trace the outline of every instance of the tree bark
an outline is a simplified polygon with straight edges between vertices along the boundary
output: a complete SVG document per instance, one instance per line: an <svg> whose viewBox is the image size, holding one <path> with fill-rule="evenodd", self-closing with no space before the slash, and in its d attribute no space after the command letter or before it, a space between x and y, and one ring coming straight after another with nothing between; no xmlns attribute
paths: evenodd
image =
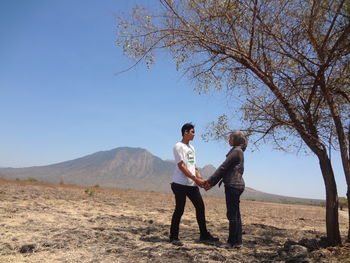
<svg viewBox="0 0 350 263"><path fill-rule="evenodd" d="M348 233L347 240L345 241L350 242L350 187L349 183L347 189L347 193L348 209Z"/></svg>
<svg viewBox="0 0 350 263"><path fill-rule="evenodd" d="M348 231L347 242L350 242L350 182L347 182L347 193L348 209ZM348 160L350 166L350 125L349 123L348 138ZM349 116L350 118L350 115Z"/></svg>
<svg viewBox="0 0 350 263"><path fill-rule="evenodd" d="M332 167L331 163L325 150L323 150L322 153L317 154L319 161L319 163L322 173L325 184L326 192L326 226L327 238L329 245L334 246L341 244L341 238L339 229L338 208L338 197L336 184Z"/></svg>

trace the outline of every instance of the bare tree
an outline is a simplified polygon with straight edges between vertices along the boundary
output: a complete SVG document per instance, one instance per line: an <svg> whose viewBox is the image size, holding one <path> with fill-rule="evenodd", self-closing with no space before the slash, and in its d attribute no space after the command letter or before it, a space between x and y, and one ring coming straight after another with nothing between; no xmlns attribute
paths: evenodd
<svg viewBox="0 0 350 263"><path fill-rule="evenodd" d="M125 19L119 18L119 35L117 42L128 56L136 59L134 66L144 60L148 65L153 64L156 52L160 49L165 49L172 53L178 68L198 82L198 91L204 92L210 89L225 89L235 97L239 97L242 120L248 133L266 139L271 139L282 149L290 142L296 144L301 142L317 156L325 185L326 195L326 225L328 242L333 246L341 243L338 218L338 194L331 161L328 151L328 145L339 150L348 186L348 200L350 200L350 161L349 154L350 70L350 5L343 0L159 0L161 9L155 13L140 7L134 9L131 17ZM213 125L210 136L215 137L223 136L230 126L227 116L223 115Z"/></svg>

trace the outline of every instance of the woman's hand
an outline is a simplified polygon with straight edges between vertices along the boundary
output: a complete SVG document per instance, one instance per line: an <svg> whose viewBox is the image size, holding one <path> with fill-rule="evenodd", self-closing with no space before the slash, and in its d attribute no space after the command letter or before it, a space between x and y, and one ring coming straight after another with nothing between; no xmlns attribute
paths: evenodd
<svg viewBox="0 0 350 263"><path fill-rule="evenodd" d="M207 182L209 181L205 180L203 186L202 187L207 191L213 187Z"/></svg>
<svg viewBox="0 0 350 263"><path fill-rule="evenodd" d="M195 179L193 179L196 184L200 187L203 188L206 181L201 178L195 177L193 178Z"/></svg>

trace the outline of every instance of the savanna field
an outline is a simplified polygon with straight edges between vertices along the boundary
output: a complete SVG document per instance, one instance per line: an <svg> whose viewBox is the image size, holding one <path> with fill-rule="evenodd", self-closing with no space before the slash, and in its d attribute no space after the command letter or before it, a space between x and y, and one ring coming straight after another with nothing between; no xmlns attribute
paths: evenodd
<svg viewBox="0 0 350 263"><path fill-rule="evenodd" d="M168 242L170 220L174 206L173 196L169 194L123 190L102 189L97 187L91 188L23 181L12 181L0 179L0 263L41 262L57 263L82 262L216 262L290 262L350 262L350 245L325 248L322 241L325 234L325 209L317 206L292 205L246 201L241 201L241 209L244 233L243 238L243 247L239 250L222 248L228 234L225 203L224 199L204 196L209 231L220 238L220 242L208 244L200 243L197 225L192 204L188 201L180 226L180 238L185 245L176 247ZM341 233L344 240L347 233L347 220L346 213L341 213L339 218Z"/></svg>

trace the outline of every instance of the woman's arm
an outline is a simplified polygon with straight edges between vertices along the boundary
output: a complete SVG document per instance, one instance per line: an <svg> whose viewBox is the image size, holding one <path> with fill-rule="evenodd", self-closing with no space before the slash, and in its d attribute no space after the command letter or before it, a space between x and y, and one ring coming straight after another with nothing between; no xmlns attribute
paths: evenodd
<svg viewBox="0 0 350 263"><path fill-rule="evenodd" d="M224 162L217 168L213 175L210 176L207 181L210 185L211 186L215 186L223 177L227 172L232 165L236 165L234 164L237 163L238 159L237 151L233 150L232 150L226 158Z"/></svg>

